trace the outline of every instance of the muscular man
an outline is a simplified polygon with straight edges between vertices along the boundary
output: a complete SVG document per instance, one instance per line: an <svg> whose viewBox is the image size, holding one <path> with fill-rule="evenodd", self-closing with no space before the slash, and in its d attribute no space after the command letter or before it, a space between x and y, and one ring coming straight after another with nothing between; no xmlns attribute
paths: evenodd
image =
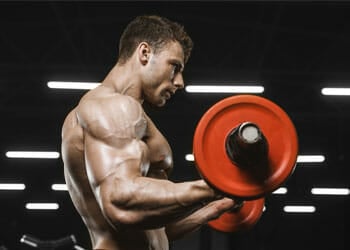
<svg viewBox="0 0 350 250"><path fill-rule="evenodd" d="M120 38L118 62L103 81L101 85L85 94L77 106L66 117L62 130L62 150L65 178L71 198L88 229L91 239L93 249L110 249L115 250L124 249L168 249L168 242L195 230L233 207L235 202L216 193L202 180L179 183L169 181L168 176L173 166L172 152L166 140L144 111L141 103L145 101L160 108L179 89L184 87L182 72L192 50L192 41L180 25L165 18L154 16L142 16L135 18L127 27Z"/></svg>

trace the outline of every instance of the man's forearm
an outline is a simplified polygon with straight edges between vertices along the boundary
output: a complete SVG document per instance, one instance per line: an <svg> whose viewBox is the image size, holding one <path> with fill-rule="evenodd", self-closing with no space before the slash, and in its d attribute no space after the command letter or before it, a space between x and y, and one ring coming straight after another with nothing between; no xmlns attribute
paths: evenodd
<svg viewBox="0 0 350 250"><path fill-rule="evenodd" d="M144 228L154 228L164 226L172 222L183 218L191 213L200 205L204 202L208 202L214 200L216 196L215 192L202 180L189 182L176 183L166 180L161 180L145 177L138 177L131 180L120 180L119 178L109 179L114 183L106 183L105 187L114 187L112 192L109 196L110 202L113 206L108 205L108 209L107 214L113 224L122 224L135 227ZM100 193L104 193L102 184Z"/></svg>
<svg viewBox="0 0 350 250"><path fill-rule="evenodd" d="M179 207L187 207L195 204L200 203L211 201L217 196L214 190L209 187L203 180L193 181L188 182L176 183L166 180L155 179L146 177L140 177L135 180L134 184L137 189L135 192L135 197L138 197L140 203L156 208L172 206Z"/></svg>

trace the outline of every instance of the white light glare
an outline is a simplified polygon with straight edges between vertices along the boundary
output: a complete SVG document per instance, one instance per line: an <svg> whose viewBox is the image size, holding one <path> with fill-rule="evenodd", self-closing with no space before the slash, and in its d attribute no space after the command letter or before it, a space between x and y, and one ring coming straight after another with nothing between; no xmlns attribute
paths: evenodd
<svg viewBox="0 0 350 250"><path fill-rule="evenodd" d="M60 157L60 155L58 152L40 151L9 151L7 152L6 153L6 157L11 158L39 158L52 159L56 159Z"/></svg>
<svg viewBox="0 0 350 250"><path fill-rule="evenodd" d="M23 236L20 240L21 243L24 243L32 247L37 248L38 246L38 244L27 239L26 236Z"/></svg>
<svg viewBox="0 0 350 250"><path fill-rule="evenodd" d="M325 161L325 157L322 155L299 155L297 158L297 162L300 163L316 163L323 162ZM194 157L193 154L186 154L185 157L186 160L189 161L194 161Z"/></svg>
<svg viewBox="0 0 350 250"><path fill-rule="evenodd" d="M317 195L349 195L350 193L350 189L346 188L312 188L311 191L312 194Z"/></svg>
<svg viewBox="0 0 350 250"><path fill-rule="evenodd" d="M28 203L25 205L26 209L33 210L57 210L59 207L60 206L56 203Z"/></svg>
<svg viewBox="0 0 350 250"><path fill-rule="evenodd" d="M297 158L297 162L300 163L318 163L323 162L325 161L325 157L322 155L299 155Z"/></svg>
<svg viewBox="0 0 350 250"><path fill-rule="evenodd" d="M67 185L65 184L54 184L51 186L52 190L59 191L67 191L68 189L67 190Z"/></svg>
<svg viewBox="0 0 350 250"><path fill-rule="evenodd" d="M185 87L186 92L193 93L263 93L264 91L264 87L262 86L232 86L228 85L224 86L216 85L189 85Z"/></svg>
<svg viewBox="0 0 350 250"><path fill-rule="evenodd" d="M194 161L194 155L192 154L186 154L185 157L186 160L189 161Z"/></svg>
<svg viewBox="0 0 350 250"><path fill-rule="evenodd" d="M316 210L317 209L313 206L284 206L283 210L288 213L314 213Z"/></svg>
<svg viewBox="0 0 350 250"><path fill-rule="evenodd" d="M286 189L288 188L282 187L279 188L272 193L275 194L286 194L288 190Z"/></svg>
<svg viewBox="0 0 350 250"><path fill-rule="evenodd" d="M23 190L25 189L25 185L24 184L20 184L6 183L1 183L0 186L0 190Z"/></svg>
<svg viewBox="0 0 350 250"><path fill-rule="evenodd" d="M321 93L324 95L330 95L345 96L349 96L350 94L350 88L322 88Z"/></svg>
<svg viewBox="0 0 350 250"><path fill-rule="evenodd" d="M96 88L101 83L89 82L72 82L54 81L50 81L46 84L49 88L60 89L81 89L86 90Z"/></svg>

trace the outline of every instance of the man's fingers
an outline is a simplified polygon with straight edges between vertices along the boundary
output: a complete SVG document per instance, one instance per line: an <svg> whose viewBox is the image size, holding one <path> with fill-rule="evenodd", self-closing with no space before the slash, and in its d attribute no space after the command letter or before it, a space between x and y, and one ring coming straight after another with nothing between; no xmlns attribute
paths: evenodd
<svg viewBox="0 0 350 250"><path fill-rule="evenodd" d="M206 205L203 209L205 209L207 214L207 221L209 221L217 218L221 216L220 215L232 209L235 205L235 201L231 199L227 198L222 198L224 199L217 200L210 203Z"/></svg>

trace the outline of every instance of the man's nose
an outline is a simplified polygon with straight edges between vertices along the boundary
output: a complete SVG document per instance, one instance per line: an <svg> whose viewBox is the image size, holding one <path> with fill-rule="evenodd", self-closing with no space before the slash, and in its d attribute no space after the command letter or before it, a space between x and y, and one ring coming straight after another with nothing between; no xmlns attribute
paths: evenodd
<svg viewBox="0 0 350 250"><path fill-rule="evenodd" d="M177 74L174 80L174 86L178 89L183 89L184 87L184 82L183 77L181 73Z"/></svg>

